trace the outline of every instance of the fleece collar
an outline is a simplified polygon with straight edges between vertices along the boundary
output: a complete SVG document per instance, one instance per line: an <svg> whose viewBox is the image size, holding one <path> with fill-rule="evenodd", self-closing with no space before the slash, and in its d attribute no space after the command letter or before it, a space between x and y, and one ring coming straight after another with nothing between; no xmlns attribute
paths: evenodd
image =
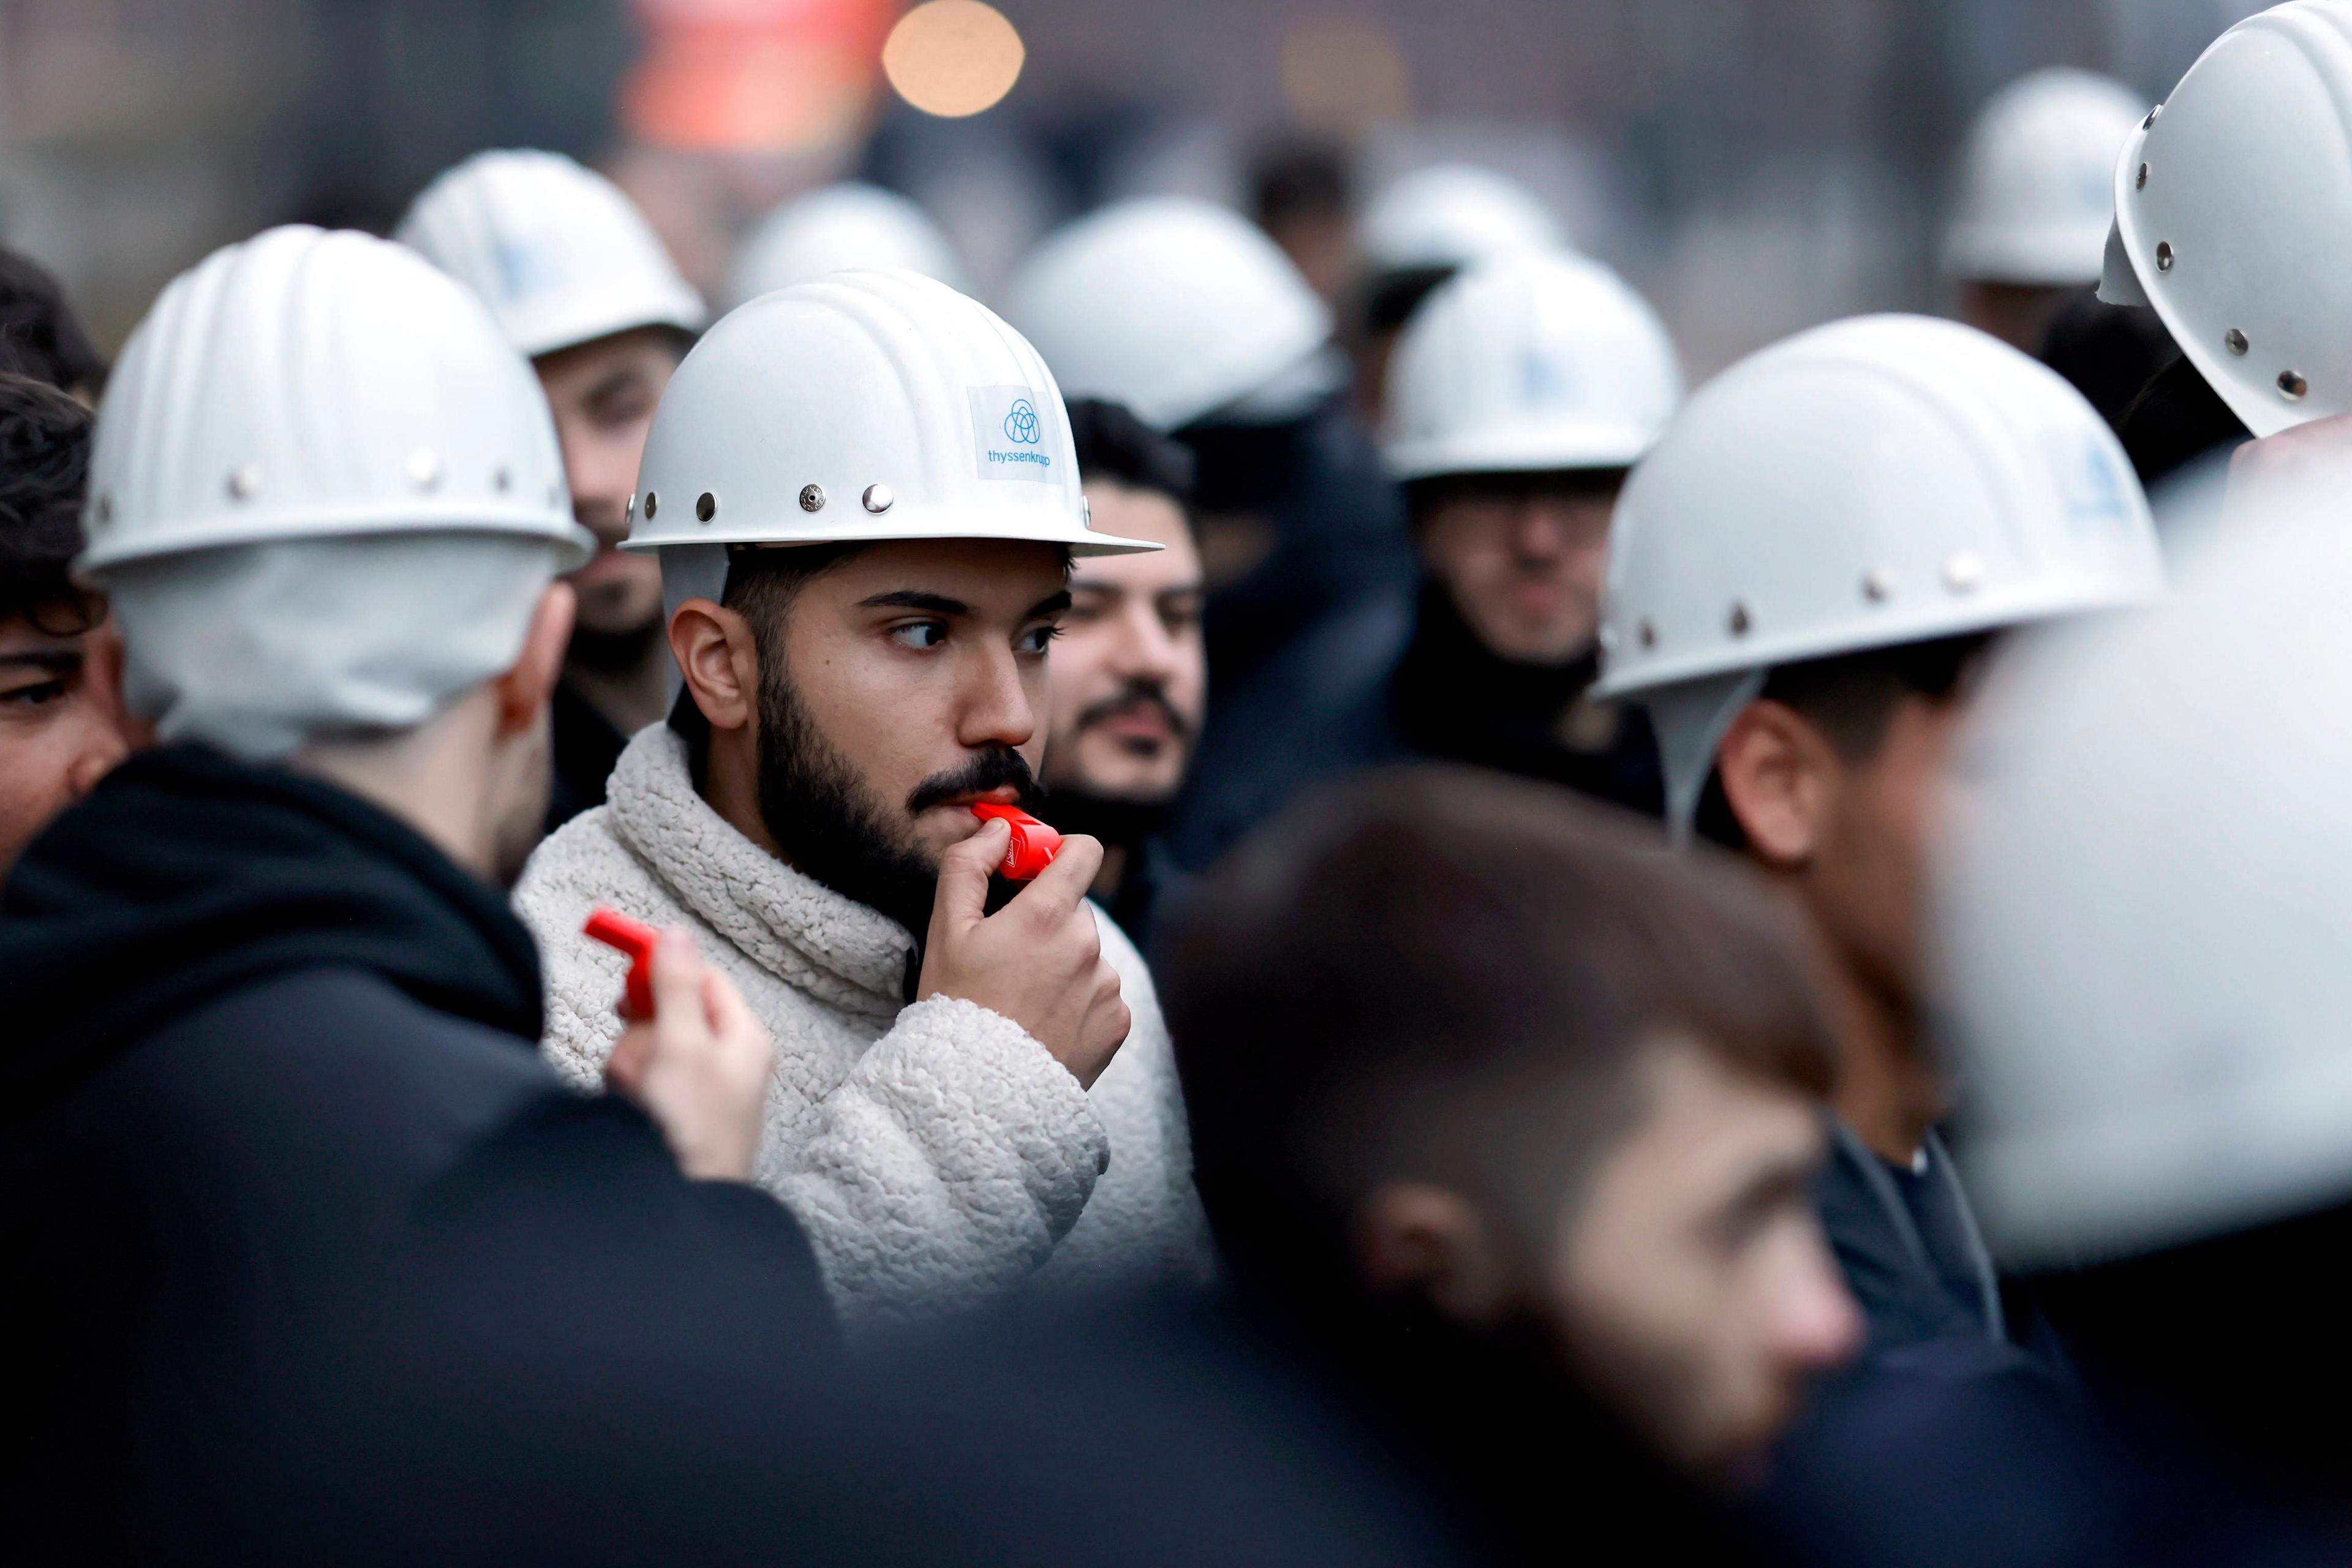
<svg viewBox="0 0 2352 1568"><path fill-rule="evenodd" d="M720 816L693 788L683 740L663 724L640 731L625 750L608 784L608 803L615 832L679 901L732 942L747 958L789 984L845 1010L889 1018L903 1005L907 963L915 945L913 936L896 921L799 872L753 842Z"/></svg>

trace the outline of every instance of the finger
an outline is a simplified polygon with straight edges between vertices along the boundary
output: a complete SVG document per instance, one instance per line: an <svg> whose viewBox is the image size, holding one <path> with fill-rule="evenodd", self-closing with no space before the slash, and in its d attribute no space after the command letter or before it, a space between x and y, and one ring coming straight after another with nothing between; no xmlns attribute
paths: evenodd
<svg viewBox="0 0 2352 1568"><path fill-rule="evenodd" d="M709 970L704 992L707 1012L715 1038L731 1044L740 1043L759 1049L762 1054L772 1057L773 1049L772 1038L735 986L725 974L714 968Z"/></svg>
<svg viewBox="0 0 2352 1568"><path fill-rule="evenodd" d="M931 925L940 930L943 920L950 931L966 929L984 917L990 875L1002 864L1009 843L1010 828L1001 818L985 821L978 832L949 848L941 858Z"/></svg>
<svg viewBox="0 0 2352 1568"><path fill-rule="evenodd" d="M604 1078L609 1088L632 1099L639 1098L645 1071L652 1053L652 1029L643 1025L624 1031L604 1066Z"/></svg>
<svg viewBox="0 0 2352 1568"><path fill-rule="evenodd" d="M651 960L651 982L656 1016L665 1026L700 1025L702 1017L700 995L704 965L688 934L682 929L671 928L661 932Z"/></svg>
<svg viewBox="0 0 2352 1568"><path fill-rule="evenodd" d="M1101 867L1104 852L1100 841L1086 835L1066 836L1053 861L1012 902L1016 905L1027 900L1027 909L1065 916L1084 900Z"/></svg>

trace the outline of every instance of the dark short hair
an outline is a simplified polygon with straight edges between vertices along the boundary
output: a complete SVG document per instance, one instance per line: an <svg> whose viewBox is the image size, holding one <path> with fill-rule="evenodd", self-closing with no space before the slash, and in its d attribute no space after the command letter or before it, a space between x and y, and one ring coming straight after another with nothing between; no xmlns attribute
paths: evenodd
<svg viewBox="0 0 2352 1568"><path fill-rule="evenodd" d="M1896 710L1906 700L1921 699L1938 704L1951 700L1980 664L1996 634L1983 631L1782 665L1771 670L1758 696L1785 704L1816 729L1843 762L1864 763L1878 755ZM1717 777L1711 776L1695 816L1694 827L1698 836L1725 847L1744 851L1749 845Z"/></svg>
<svg viewBox="0 0 2352 1568"><path fill-rule="evenodd" d="M1341 1286L1348 1277L1348 1226L1357 1203L1389 1180L1431 1179L1508 1209L1507 1224L1549 1228L1587 1173L1641 1113L1633 1065L1661 1036L1680 1036L1741 1071L1812 1096L1830 1090L1833 1056L1790 915L1727 857L1672 852L1652 826L1549 786L1464 767L1420 765L1360 777L1303 802L1244 843L1189 901L1162 967L1163 988L1192 1127L1198 1187L1234 1270L1287 1286Z"/></svg>
<svg viewBox="0 0 2352 1568"><path fill-rule="evenodd" d="M0 618L26 617L42 629L62 636L84 630L100 614L94 600L72 584L68 569L84 545L79 516L88 479L93 419L86 407L51 384L26 375L0 371Z"/></svg>
<svg viewBox="0 0 2352 1568"><path fill-rule="evenodd" d="M1283 139L1265 147L1255 160L1249 174L1253 216L1259 226L1270 230L1297 220L1338 220L1347 218L1354 205L1354 177L1350 157L1345 146L1328 138L1304 136Z"/></svg>
<svg viewBox="0 0 2352 1568"><path fill-rule="evenodd" d="M1161 493L1188 510L1193 499L1197 460L1184 445L1150 428L1121 403L1079 398L1068 404L1076 465L1082 482L1103 479L1133 488Z"/></svg>
<svg viewBox="0 0 2352 1568"><path fill-rule="evenodd" d="M29 376L67 391L98 392L103 385L109 367L66 300L58 282L46 269L20 253L0 247L0 370Z"/></svg>
<svg viewBox="0 0 2352 1568"><path fill-rule="evenodd" d="M1580 468L1505 470L1431 475L1403 481L1402 489L1409 520L1417 529L1436 507L1452 500L1496 498L1518 499L1538 491L1608 498L1621 489L1630 469L1622 464Z"/></svg>

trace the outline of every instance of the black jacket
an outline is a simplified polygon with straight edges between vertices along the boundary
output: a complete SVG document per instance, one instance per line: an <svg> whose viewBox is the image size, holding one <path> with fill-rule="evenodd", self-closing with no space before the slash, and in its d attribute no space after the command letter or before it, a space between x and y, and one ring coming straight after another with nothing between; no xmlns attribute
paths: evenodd
<svg viewBox="0 0 2352 1568"><path fill-rule="evenodd" d="M1218 725L1204 735L1168 840L1175 859L1187 868L1205 868L1243 836L1305 790L1364 770L1418 760L1449 760L1550 782L1654 817L1663 813L1663 777L1653 729L1638 707L1594 704L1584 695L1597 674L1597 656L1563 668L1531 667L1503 659L1480 644L1443 586L1424 579L1416 590L1375 595L1304 637L1261 669L1246 690L1217 693Z"/></svg>
<svg viewBox="0 0 2352 1568"><path fill-rule="evenodd" d="M76 1559L199 1552L209 1529L237 1536L234 1515L299 1419L366 1416L317 1405L320 1381L362 1323L383 1344L454 1302L482 1332L562 1306L598 1335L629 1321L644 1331L602 1347L604 1366L691 1342L720 1363L752 1336L802 1350L829 1346L835 1333L808 1247L785 1211L749 1187L685 1181L650 1122L621 1101L571 1094L535 1053L542 1002L535 947L500 897L394 817L327 784L182 746L135 757L32 845L0 896L0 960L11 1046L0 1067L0 1225L14 1431L30 1440L7 1468L12 1531L20 1542L62 1536ZM560 1313L541 1337L574 1332Z"/></svg>

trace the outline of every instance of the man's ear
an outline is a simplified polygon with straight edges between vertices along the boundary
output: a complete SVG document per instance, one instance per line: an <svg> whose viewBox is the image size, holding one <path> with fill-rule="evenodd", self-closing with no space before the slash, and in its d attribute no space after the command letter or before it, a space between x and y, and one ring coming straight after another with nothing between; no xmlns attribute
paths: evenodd
<svg viewBox="0 0 2352 1568"><path fill-rule="evenodd" d="M751 725L755 712L758 673L756 645L747 620L740 614L706 598L690 598L679 605L668 621L667 636L672 654L697 706L714 731L740 730Z"/></svg>
<svg viewBox="0 0 2352 1568"><path fill-rule="evenodd" d="M1475 1207L1461 1195L1446 1188L1418 1182L1392 1182L1377 1188L1360 1206L1353 1229L1357 1268L1376 1293L1423 1296L1448 1318L1471 1326L1485 1326L1499 1320L1513 1299L1509 1269L1499 1239Z"/></svg>
<svg viewBox="0 0 2352 1568"><path fill-rule="evenodd" d="M1819 852L1843 777L1843 765L1833 748L1814 726L1784 703L1761 698L1749 703L1733 719L1717 750L1717 767L1727 804L1753 850L1767 862L1784 870L1801 868Z"/></svg>
<svg viewBox="0 0 2352 1568"><path fill-rule="evenodd" d="M576 609L575 593L567 582L551 582L533 613L521 651L514 664L491 683L497 696L498 736L501 741L530 731L538 723L562 672Z"/></svg>

